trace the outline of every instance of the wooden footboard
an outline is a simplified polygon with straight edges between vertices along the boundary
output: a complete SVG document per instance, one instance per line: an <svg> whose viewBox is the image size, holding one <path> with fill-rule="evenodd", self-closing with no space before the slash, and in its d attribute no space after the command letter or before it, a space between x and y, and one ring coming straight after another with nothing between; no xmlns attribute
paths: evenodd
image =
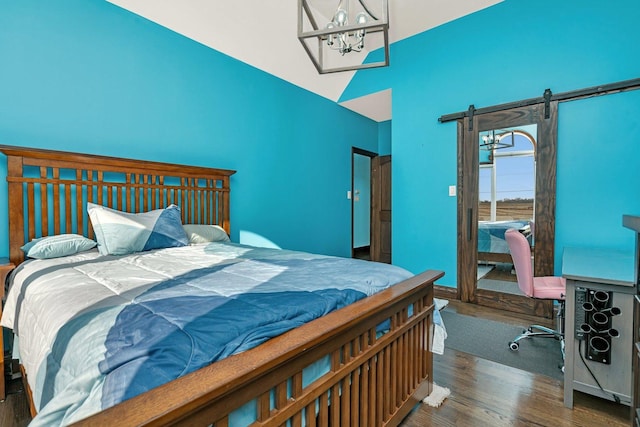
<svg viewBox="0 0 640 427"><path fill-rule="evenodd" d="M432 391L432 376L431 330L433 307L433 282L444 275L439 271L427 271L379 293L275 338L256 348L223 360L138 396L81 421L78 425L103 426L117 421L119 425L199 425L228 426L230 413L248 402L255 400L255 425L285 425L288 421L293 426L374 426L397 425L419 401ZM303 369L324 357L330 360L330 370L315 381L304 385ZM377 325L388 319L391 328L381 336L376 330Z"/></svg>

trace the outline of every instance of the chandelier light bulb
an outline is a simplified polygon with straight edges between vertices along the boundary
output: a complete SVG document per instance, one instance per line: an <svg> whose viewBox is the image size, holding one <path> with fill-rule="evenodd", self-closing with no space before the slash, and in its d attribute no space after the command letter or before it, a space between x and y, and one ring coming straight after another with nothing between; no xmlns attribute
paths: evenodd
<svg viewBox="0 0 640 427"><path fill-rule="evenodd" d="M350 32L340 32L340 28L349 25L349 13L348 0L340 1L339 5L333 17L333 20L326 24L325 29L329 31L335 31L335 34L326 34L326 43L330 49L338 51L342 55L352 52L361 52L364 48L365 29L360 29ZM355 17L354 21L354 26L364 26L370 21L371 16L361 10Z"/></svg>
<svg viewBox="0 0 640 427"><path fill-rule="evenodd" d="M348 21L348 19L347 12L343 9L341 8L336 11L334 21L338 26L342 26L347 25Z"/></svg>
<svg viewBox="0 0 640 427"><path fill-rule="evenodd" d="M334 36L335 35L331 34L327 36L327 43L330 47L331 46L334 44ZM331 30L335 28L335 24L333 22L329 22L328 24L327 22L326 28L327 30Z"/></svg>
<svg viewBox="0 0 640 427"><path fill-rule="evenodd" d="M361 12L356 15L356 22L358 25L362 25L367 23L368 21L367 15L363 12Z"/></svg>

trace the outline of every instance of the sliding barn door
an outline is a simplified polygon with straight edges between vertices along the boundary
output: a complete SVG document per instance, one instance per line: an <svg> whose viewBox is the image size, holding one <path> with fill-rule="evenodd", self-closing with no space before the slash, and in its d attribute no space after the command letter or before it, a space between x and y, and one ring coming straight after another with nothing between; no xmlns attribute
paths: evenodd
<svg viewBox="0 0 640 427"><path fill-rule="evenodd" d="M536 172L535 177L535 220L534 275L539 276L554 275L555 198L557 122L557 102L552 102L546 112L544 103L474 115L472 119L466 118L458 120L458 296L463 301L505 310L551 318L553 314L553 304L549 301L532 299L521 294L478 288L477 271L478 264L479 148L480 132L530 125L537 125L537 147L535 153Z"/></svg>

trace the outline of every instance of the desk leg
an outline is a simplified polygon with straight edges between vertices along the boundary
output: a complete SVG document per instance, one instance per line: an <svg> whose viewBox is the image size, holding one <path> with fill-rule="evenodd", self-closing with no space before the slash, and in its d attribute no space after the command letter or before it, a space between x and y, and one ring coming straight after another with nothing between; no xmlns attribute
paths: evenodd
<svg viewBox="0 0 640 427"><path fill-rule="evenodd" d="M573 390L574 368L575 340L575 286L571 285L569 280L567 283L565 302L565 318L564 333L565 349L564 372L564 406L568 408L573 408Z"/></svg>

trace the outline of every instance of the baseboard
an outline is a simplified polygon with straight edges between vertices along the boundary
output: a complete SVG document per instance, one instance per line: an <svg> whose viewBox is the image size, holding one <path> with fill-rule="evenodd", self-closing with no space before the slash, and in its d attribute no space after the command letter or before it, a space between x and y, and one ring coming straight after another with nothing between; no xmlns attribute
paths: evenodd
<svg viewBox="0 0 640 427"><path fill-rule="evenodd" d="M434 285L434 296L438 298L451 299L455 300L459 299L458 294L458 289L451 287L439 285Z"/></svg>

